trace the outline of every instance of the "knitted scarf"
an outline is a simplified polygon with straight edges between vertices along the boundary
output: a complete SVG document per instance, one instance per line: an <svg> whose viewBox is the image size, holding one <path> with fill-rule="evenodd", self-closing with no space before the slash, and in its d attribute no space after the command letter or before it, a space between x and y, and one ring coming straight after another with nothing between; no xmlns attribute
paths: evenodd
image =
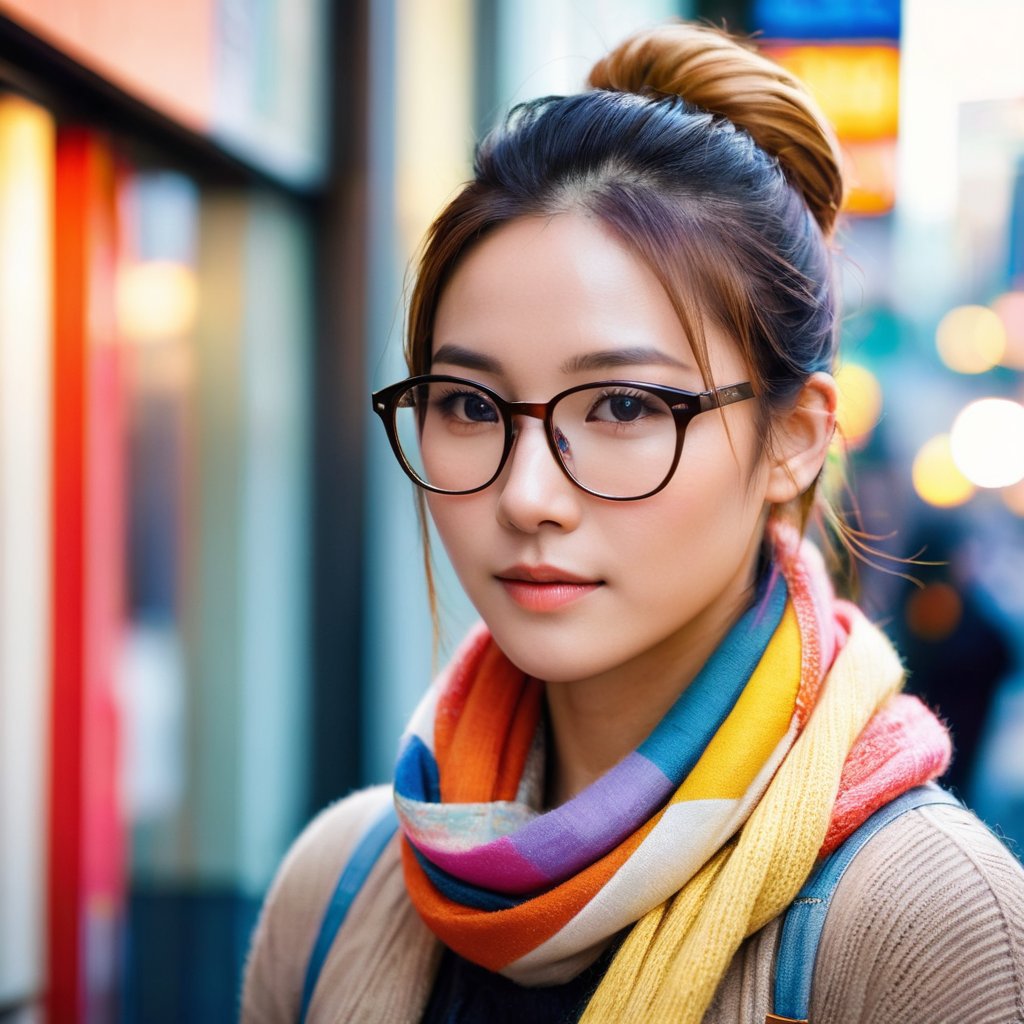
<svg viewBox="0 0 1024 1024"><path fill-rule="evenodd" d="M644 743L589 787L556 809L541 811L544 770L542 684L513 667L482 626L473 631L417 709L401 744L394 794L404 838L402 856L407 890L421 918L444 943L469 960L531 986L565 981L593 960L617 932L633 925L587 1009L585 1022L651 1018L699 1022L741 941L787 908L819 856L836 846L876 809L900 793L942 773L951 753L945 728L915 699L897 694L903 670L889 643L852 604L835 599L817 550L781 526L774 530L774 563L753 603Z"/></svg>

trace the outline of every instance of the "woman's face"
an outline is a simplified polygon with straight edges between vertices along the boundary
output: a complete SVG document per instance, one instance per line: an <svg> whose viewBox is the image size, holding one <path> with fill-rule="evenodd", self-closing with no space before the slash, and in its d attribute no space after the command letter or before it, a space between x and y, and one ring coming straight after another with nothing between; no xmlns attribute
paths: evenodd
<svg viewBox="0 0 1024 1024"><path fill-rule="evenodd" d="M525 672L553 683L681 671L699 653L696 669L749 601L762 529L768 468L755 428L756 402L746 400L723 409L706 413L690 422L677 470L665 489L643 500L618 502L595 497L575 487L555 462L538 419L519 417L514 451L497 480L482 492L461 496L427 495L430 511L462 585L504 652ZM578 213L518 219L501 227L474 248L460 264L441 297L434 328L432 372L475 379L512 401L544 402L573 385L610 379L635 380L699 391L705 388L683 329L658 279L597 221ZM717 386L749 380L749 373L733 341L707 323L709 358Z"/></svg>

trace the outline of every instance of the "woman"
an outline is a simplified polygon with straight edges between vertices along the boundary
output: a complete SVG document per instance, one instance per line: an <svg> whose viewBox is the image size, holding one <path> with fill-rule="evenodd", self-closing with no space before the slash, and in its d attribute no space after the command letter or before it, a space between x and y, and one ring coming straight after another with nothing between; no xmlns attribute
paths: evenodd
<svg viewBox="0 0 1024 1024"><path fill-rule="evenodd" d="M843 189L834 139L812 103L791 76L720 32L674 24L631 38L593 68L589 93L526 103L480 146L474 177L431 228L411 306L407 355L412 378L373 396L401 465L418 485L462 583L483 619L423 701L403 739L394 786L357 793L319 815L295 844L272 887L253 943L242 1006L246 1021L296 1021L306 994L309 1020L764 1021L772 1008L772 972L781 921L814 865L887 802L941 774L950 756L946 731L921 704L897 694L903 670L889 644L853 606L834 598L817 553L799 538L834 431L836 302L829 244ZM830 907L813 968L812 1021L1007 1021L1024 1017L1024 889L1020 867L964 809L941 804L909 811L873 836L844 875ZM360 839L393 800L402 828L370 867L336 937L327 935L322 968L306 982L307 965L333 889Z"/></svg>

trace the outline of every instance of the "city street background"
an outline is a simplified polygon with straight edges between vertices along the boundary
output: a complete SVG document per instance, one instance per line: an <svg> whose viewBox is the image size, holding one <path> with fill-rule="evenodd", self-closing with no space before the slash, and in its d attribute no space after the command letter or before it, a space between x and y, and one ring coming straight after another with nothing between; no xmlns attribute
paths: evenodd
<svg viewBox="0 0 1024 1024"><path fill-rule="evenodd" d="M837 243L842 280L841 441L826 473L849 520L866 534L859 600L895 641L909 667L909 684L951 723L958 756L946 782L1013 842L1024 843L1024 68L1024 4L1015 0L291 0L0 0L0 1019L21 1022L221 1022L234 1019L248 937L274 868L306 820L352 788L389 778L399 734L414 704L474 615L435 542L443 631L435 650L414 497L370 411L369 391L403 377L402 322L416 254L429 222L471 173L473 145L518 100L580 90L591 63L632 31L674 17L698 18L745 33L806 81L837 128L852 185Z"/></svg>

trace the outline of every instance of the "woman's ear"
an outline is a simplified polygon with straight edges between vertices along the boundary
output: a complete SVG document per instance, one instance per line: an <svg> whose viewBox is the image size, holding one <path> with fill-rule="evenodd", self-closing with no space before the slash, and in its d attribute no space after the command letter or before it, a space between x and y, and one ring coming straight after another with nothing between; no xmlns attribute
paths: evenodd
<svg viewBox="0 0 1024 1024"><path fill-rule="evenodd" d="M834 434L836 420L837 388L833 376L818 371L808 378L790 409L773 417L769 476L765 500L772 504L783 504L797 497L809 488L819 474Z"/></svg>

